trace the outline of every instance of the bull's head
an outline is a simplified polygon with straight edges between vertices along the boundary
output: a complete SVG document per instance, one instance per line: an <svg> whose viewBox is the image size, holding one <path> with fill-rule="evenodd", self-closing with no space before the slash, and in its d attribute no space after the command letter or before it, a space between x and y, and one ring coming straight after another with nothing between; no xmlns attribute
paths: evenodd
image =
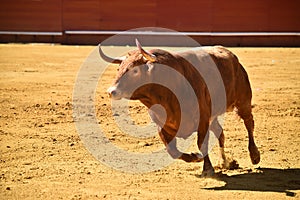
<svg viewBox="0 0 300 200"><path fill-rule="evenodd" d="M99 47L99 52L102 59L108 62L119 64L118 72L116 78L113 83L113 84L107 91L110 97L115 100L118 100L122 98L131 99L138 99L138 91L146 88L144 86L151 82L151 72L153 67L153 63L157 62L157 58L154 54L144 50L138 40L136 40L136 44L139 49L131 51L125 57L121 58L116 58L114 59L107 56L102 52L100 44Z"/></svg>

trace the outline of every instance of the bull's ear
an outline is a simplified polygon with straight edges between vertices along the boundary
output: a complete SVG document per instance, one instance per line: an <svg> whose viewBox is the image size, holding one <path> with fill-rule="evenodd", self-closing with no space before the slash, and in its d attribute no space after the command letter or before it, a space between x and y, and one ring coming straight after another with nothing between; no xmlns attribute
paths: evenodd
<svg viewBox="0 0 300 200"><path fill-rule="evenodd" d="M154 62L157 60L156 56L153 54L143 49L141 45L137 39L136 40L136 44L139 50L143 56L145 58L149 61Z"/></svg>

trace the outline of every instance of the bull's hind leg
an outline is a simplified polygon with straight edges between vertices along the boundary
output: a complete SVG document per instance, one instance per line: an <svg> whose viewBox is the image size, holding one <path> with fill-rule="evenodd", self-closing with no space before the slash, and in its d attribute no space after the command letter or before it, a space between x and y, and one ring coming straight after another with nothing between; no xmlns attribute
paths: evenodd
<svg viewBox="0 0 300 200"><path fill-rule="evenodd" d="M253 164L258 164L260 161L260 153L254 141L253 130L254 132L254 122L252 112L251 103L246 103L248 104L240 105L238 107L238 114L243 120L246 128L248 132L248 136L249 140L248 148L250 153L251 160Z"/></svg>

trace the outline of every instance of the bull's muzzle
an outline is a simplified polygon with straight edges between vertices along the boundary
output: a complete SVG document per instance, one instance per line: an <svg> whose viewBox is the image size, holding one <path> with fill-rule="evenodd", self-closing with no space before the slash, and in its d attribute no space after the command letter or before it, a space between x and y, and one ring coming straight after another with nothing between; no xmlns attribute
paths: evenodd
<svg viewBox="0 0 300 200"><path fill-rule="evenodd" d="M113 87L108 88L107 92L110 98L114 99L115 100L121 99L117 96L119 96L117 89L115 86L111 86Z"/></svg>

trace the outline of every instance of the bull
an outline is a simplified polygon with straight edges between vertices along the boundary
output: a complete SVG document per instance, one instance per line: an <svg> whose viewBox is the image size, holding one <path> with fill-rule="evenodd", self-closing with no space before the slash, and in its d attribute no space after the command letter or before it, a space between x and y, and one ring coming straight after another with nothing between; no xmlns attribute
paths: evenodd
<svg viewBox="0 0 300 200"><path fill-rule="evenodd" d="M110 97L114 100L118 100L123 98L133 100L138 100L148 108L151 119L158 125L158 133L170 156L175 159L176 158L189 162L200 162L204 160L202 176L210 176L214 174L214 170L208 154L208 136L209 131L218 132L218 139L224 166L226 166L227 160L224 151L224 144L225 138L223 130L218 120L218 116L235 108L238 114L243 121L248 133L248 148L251 160L254 165L260 163L260 153L255 143L253 134L254 128L254 123L251 104L252 94L250 83L247 73L239 61L236 55L227 49L221 46L217 46L172 53L161 49L153 49L149 51L145 50L141 45L137 39L136 41L137 49L127 53L126 57L120 58L111 58L103 53L99 44L99 53L103 60L119 65L117 75L112 85L107 91ZM209 88L208 84L204 77L206 72L209 73L214 70L211 64L208 64L207 60L211 60L221 76L221 83L216 83L223 85L225 96L225 107L213 110L213 98L218 98L218 86ZM176 138L188 138L193 132L197 132L197 145L201 153L184 153L179 151L176 145ZM177 89L178 93L185 97L183 102L178 101L178 94L170 89L161 84L159 84L163 79L166 83ZM186 91L187 87L180 76L184 77L189 86L195 94L196 101L191 100L191 94ZM169 75L167 68L174 70L178 75ZM163 106L164 112L159 109L155 109L155 105ZM191 58L199 64L195 67Z"/></svg>

